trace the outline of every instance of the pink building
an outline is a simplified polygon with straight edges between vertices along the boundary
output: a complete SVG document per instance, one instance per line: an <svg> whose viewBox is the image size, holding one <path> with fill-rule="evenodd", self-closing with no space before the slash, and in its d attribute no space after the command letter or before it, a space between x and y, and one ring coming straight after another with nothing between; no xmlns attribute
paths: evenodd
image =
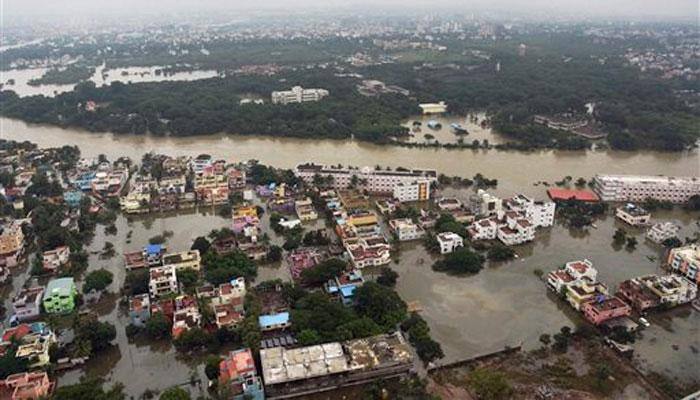
<svg viewBox="0 0 700 400"><path fill-rule="evenodd" d="M609 320L616 318L630 315L632 310L630 306L622 300L616 296L610 297L602 295L593 300L583 304L582 309L585 318L594 325L599 325Z"/></svg>
<svg viewBox="0 0 700 400"><path fill-rule="evenodd" d="M17 400L35 400L48 398L55 384L50 381L46 372L34 372L32 373L19 373L8 376L4 381L0 381L0 399Z"/></svg>

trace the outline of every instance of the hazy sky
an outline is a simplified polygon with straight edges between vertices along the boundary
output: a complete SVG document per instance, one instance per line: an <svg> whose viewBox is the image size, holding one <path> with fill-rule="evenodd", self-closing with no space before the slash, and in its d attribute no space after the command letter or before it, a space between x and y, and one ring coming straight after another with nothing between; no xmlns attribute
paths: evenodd
<svg viewBox="0 0 700 400"><path fill-rule="evenodd" d="M534 14L541 13L544 18L553 11L560 14L625 17L633 18L642 16L646 17L696 19L700 18L699 7L700 0L264 0L260 1L242 0L1 0L3 21L16 15L55 14L117 14L192 11L251 10L255 9L285 11L292 3L295 10L332 9L355 9L370 10L374 8L395 9L419 8L438 11L448 9L459 11L509 10Z"/></svg>

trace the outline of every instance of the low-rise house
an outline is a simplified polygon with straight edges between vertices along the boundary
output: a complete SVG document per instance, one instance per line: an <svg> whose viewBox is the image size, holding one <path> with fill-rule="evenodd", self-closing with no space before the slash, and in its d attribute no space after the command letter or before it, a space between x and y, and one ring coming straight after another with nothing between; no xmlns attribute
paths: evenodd
<svg viewBox="0 0 700 400"><path fill-rule="evenodd" d="M63 197L65 204L71 208L75 208L79 207L81 202L84 195L81 191L73 190L69 191L64 191Z"/></svg>
<svg viewBox="0 0 700 400"><path fill-rule="evenodd" d="M438 200L437 203L438 208L443 211L447 211L454 210L462 208L462 204L460 200L456 198L451 198L443 197Z"/></svg>
<svg viewBox="0 0 700 400"><path fill-rule="evenodd" d="M685 277L697 285L700 284L700 245L696 244L689 244L691 245L675 248L670 250L666 263L672 271Z"/></svg>
<svg viewBox="0 0 700 400"><path fill-rule="evenodd" d="M630 315L632 310L630 306L618 297L600 295L595 299L583 304L582 310L585 318L594 325L599 325L609 320L620 317L626 317Z"/></svg>
<svg viewBox="0 0 700 400"><path fill-rule="evenodd" d="M4 266L12 268L16 266L24 250L24 234L22 230L23 220L13 220L8 223L0 224L0 266Z"/></svg>
<svg viewBox="0 0 700 400"><path fill-rule="evenodd" d="M325 290L332 296L336 297L345 305L352 305L354 302L355 294L355 290L364 283L364 279L360 270L354 270L350 271L346 271L340 276L330 280L325 285Z"/></svg>
<svg viewBox="0 0 700 400"><path fill-rule="evenodd" d="M229 282L220 285L216 291L216 295L212 297L211 306L214 312L218 328L232 328L237 326L244 318L244 300L246 293L245 280L242 276Z"/></svg>
<svg viewBox="0 0 700 400"><path fill-rule="evenodd" d="M687 279L673 275L666 275L662 276L654 275L648 275L637 278L659 298L659 304L671 306L688 303L697 297L697 286Z"/></svg>
<svg viewBox="0 0 700 400"><path fill-rule="evenodd" d="M279 330L283 330L289 328L291 325L289 312L274 313L276 314L263 315L259 316L259 324L261 331L265 332Z"/></svg>
<svg viewBox="0 0 700 400"><path fill-rule="evenodd" d="M585 259L583 260L572 261L566 263L563 268L550 272L547 276L547 284L555 293L562 293L564 288L568 288L573 284L581 282L585 282L589 285L594 285L597 281L597 271L593 266L590 260Z"/></svg>
<svg viewBox="0 0 700 400"><path fill-rule="evenodd" d="M148 294L141 294L132 296L129 300L129 315L131 322L131 324L139 327L143 327L150 318L151 314L151 308L150 299Z"/></svg>
<svg viewBox="0 0 700 400"><path fill-rule="evenodd" d="M644 284L636 278L632 279L626 280L619 284L617 295L622 298L635 309L641 312L659 305L659 297Z"/></svg>
<svg viewBox="0 0 700 400"><path fill-rule="evenodd" d="M452 232L442 232L444 233L439 233L436 237L439 245L441 254L453 253L457 248L464 247L463 238L457 234Z"/></svg>
<svg viewBox="0 0 700 400"><path fill-rule="evenodd" d="M617 208L615 214L617 218L628 224L632 226L644 226L649 224L651 218L651 214L641 207L630 203L628 203L623 206Z"/></svg>
<svg viewBox="0 0 700 400"><path fill-rule="evenodd" d="M191 269L197 271L199 271L201 267L201 259L200 255L199 250L195 249L191 250L173 253L168 253L162 256L162 261L163 265L170 265L174 266L176 270Z"/></svg>
<svg viewBox="0 0 700 400"><path fill-rule="evenodd" d="M46 251L43 254L42 264L44 271L55 272L61 267L65 265L69 262L70 258L70 250L68 246L61 246L52 250Z"/></svg>
<svg viewBox="0 0 700 400"><path fill-rule="evenodd" d="M146 261L143 255L143 252L139 251L139 252L124 253L125 263L125 267L127 271L144 268L147 266Z"/></svg>
<svg viewBox="0 0 700 400"><path fill-rule="evenodd" d="M29 332L20 336L14 335L14 340L19 340L19 345L14 356L20 359L27 360L29 369L44 367L50 363L50 358L49 351L51 346L57 342L54 332L50 330L46 324L40 323L32 323L34 324L24 326L29 326ZM3 336L3 340L7 333Z"/></svg>
<svg viewBox="0 0 700 400"><path fill-rule="evenodd" d="M475 241L480 240L492 240L497 237L498 225L498 220L493 217L489 217L474 222L468 227L467 232L471 240Z"/></svg>
<svg viewBox="0 0 700 400"><path fill-rule="evenodd" d="M293 280L297 281L301 277L301 273L305 270L311 268L320 263L323 259L323 255L318 249L312 248L299 248L290 252L286 259L289 266L290 272Z"/></svg>
<svg viewBox="0 0 700 400"><path fill-rule="evenodd" d="M360 269L365 267L385 265L391 261L390 246L385 243L372 243L371 241L360 239L355 243L346 245L346 250L354 267Z"/></svg>
<svg viewBox="0 0 700 400"><path fill-rule="evenodd" d="M576 280L567 286L566 297L567 302L577 311L581 311L583 304L594 300L602 295L607 295L608 293L607 287L601 283L597 282L592 282L583 278L583 280Z"/></svg>
<svg viewBox="0 0 700 400"><path fill-rule="evenodd" d="M159 244L150 244L143 248L143 256L146 263L149 267L158 266L162 265L162 259L165 254L167 250L163 245Z"/></svg>
<svg viewBox="0 0 700 400"><path fill-rule="evenodd" d="M250 349L240 349L229 353L227 357L222 360L219 365L219 378L218 376L219 387L225 387L233 400L264 400L264 389L260 378L257 374L255 363L252 353Z"/></svg>
<svg viewBox="0 0 700 400"><path fill-rule="evenodd" d="M175 266L166 266L154 267L149 270L149 292L152 297L157 297L171 293L178 293L178 284Z"/></svg>
<svg viewBox="0 0 700 400"><path fill-rule="evenodd" d="M38 400L50 397L54 387L54 383L50 381L47 373L43 371L41 372L28 372L18 373L7 376L4 380L0 381L0 399L7 400Z"/></svg>
<svg viewBox="0 0 700 400"><path fill-rule="evenodd" d="M235 168L229 168L227 172L229 188L232 190L241 190L245 189L246 185L246 172Z"/></svg>
<svg viewBox="0 0 700 400"><path fill-rule="evenodd" d="M389 221L389 225L393 233L395 234L399 241L407 241L419 239L423 237L426 232L416 224L409 218L403 218L401 219L394 219Z"/></svg>
<svg viewBox="0 0 700 400"><path fill-rule="evenodd" d="M318 215L313 206L313 201L307 197L301 200L297 200L295 203L295 210L299 220L303 222L317 219Z"/></svg>
<svg viewBox="0 0 700 400"><path fill-rule="evenodd" d="M202 318L197 304L197 300L193 297L188 295L182 295L175 298L174 302L175 308L173 317L172 334L172 338L177 338L186 331L200 326Z"/></svg>
<svg viewBox="0 0 700 400"><path fill-rule="evenodd" d="M662 222L652 225L646 233L646 237L650 240L655 243L660 244L669 239L676 238L681 228L677 225L671 222Z"/></svg>
<svg viewBox="0 0 700 400"><path fill-rule="evenodd" d="M43 295L43 304L44 310L48 313L64 314L72 312L75 307L75 298L77 294L77 290L73 278L59 278L49 282Z"/></svg>
<svg viewBox="0 0 700 400"><path fill-rule="evenodd" d="M41 310L41 306L43 299L44 287L38 286L37 287L23 288L12 298L12 303L14 314L18 321L28 321L39 317Z"/></svg>

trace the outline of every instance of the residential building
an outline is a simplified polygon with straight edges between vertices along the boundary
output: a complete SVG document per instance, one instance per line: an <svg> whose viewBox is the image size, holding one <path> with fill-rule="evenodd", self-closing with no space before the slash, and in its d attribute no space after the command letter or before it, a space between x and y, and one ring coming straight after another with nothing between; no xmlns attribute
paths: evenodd
<svg viewBox="0 0 700 400"><path fill-rule="evenodd" d="M505 214L504 223L500 225L497 231L497 237L501 242L507 246L517 245L534 240L535 234L535 226L526 218L522 217L522 214L512 211L507 211Z"/></svg>
<svg viewBox="0 0 700 400"><path fill-rule="evenodd" d="M152 297L157 297L171 293L178 293L178 284L175 266L167 265L165 266L154 267L149 270L149 292Z"/></svg>
<svg viewBox="0 0 700 400"><path fill-rule="evenodd" d="M173 316L172 335L173 338L177 338L186 331L200 326L202 318L197 303L197 299L192 296L186 295L182 295L174 298L174 303L175 307Z"/></svg>
<svg viewBox="0 0 700 400"><path fill-rule="evenodd" d="M8 223L0 224L0 266L13 267L17 265L18 261L24 250L24 235L22 229L23 220L13 220Z"/></svg>
<svg viewBox="0 0 700 400"><path fill-rule="evenodd" d="M71 208L75 208L79 207L81 202L84 195L81 191L74 190L70 191L65 191L63 195L64 202Z"/></svg>
<svg viewBox="0 0 700 400"><path fill-rule="evenodd" d="M309 163L298 165L295 170L295 175L309 185L313 184L315 176L327 177L332 176L332 184L335 189L349 189L355 182L357 187L375 193L393 194L394 187L400 183L410 184L418 180L426 180L431 183L437 181L437 172L434 170L413 170L397 169L393 171L374 169L368 167L364 167L360 169L350 168L337 168L333 166L326 166Z"/></svg>
<svg viewBox="0 0 700 400"><path fill-rule="evenodd" d="M292 279L295 281L299 280L303 271L313 267L322 261L324 258L320 250L313 248L299 248L291 251L287 257L287 263L289 267Z"/></svg>
<svg viewBox="0 0 700 400"><path fill-rule="evenodd" d="M361 269L366 267L386 265L391 261L390 246L384 242L378 241L375 243L371 240L361 239L351 243L347 243L345 247L352 264L356 268Z"/></svg>
<svg viewBox="0 0 700 400"><path fill-rule="evenodd" d="M700 178L696 177L643 176L631 175L595 175L593 182L593 188L603 201L628 202L626 201L641 202L649 198L662 201L669 201L675 203L686 203L691 196L700 194Z"/></svg>
<svg viewBox="0 0 700 400"><path fill-rule="evenodd" d="M443 101L436 103L425 103L419 104L423 114L441 114L447 112L447 104Z"/></svg>
<svg viewBox="0 0 700 400"><path fill-rule="evenodd" d="M12 298L12 304L15 317L20 321L28 321L39 317L41 310L41 306L43 299L44 287L38 285L37 287L23 288Z"/></svg>
<svg viewBox="0 0 700 400"><path fill-rule="evenodd" d="M630 306L618 297L614 296L608 296L600 295L595 299L583 304L582 309L585 318L594 325L599 325L609 320L620 317L626 317L630 315L632 310Z"/></svg>
<svg viewBox="0 0 700 400"><path fill-rule="evenodd" d="M352 305L354 301L355 290L364 283L364 279L361 270L354 269L354 270L344 272L338 277L333 278L326 283L324 287L327 293L337 298L345 305Z"/></svg>
<svg viewBox="0 0 700 400"><path fill-rule="evenodd" d="M246 175L245 171L234 168L229 168L227 172L228 176L228 182L230 190L241 190L245 189L246 185Z"/></svg>
<svg viewBox="0 0 700 400"><path fill-rule="evenodd" d="M143 257L145 262L149 267L158 266L162 265L162 260L163 256L167 250L163 245L159 244L150 244L143 248Z"/></svg>
<svg viewBox="0 0 700 400"><path fill-rule="evenodd" d="M593 266L590 260L585 259L583 260L572 261L566 263L563 268L550 272L547 277L547 283L550 288L557 293L562 293L563 289L579 282L585 282L592 285L597 281L597 271Z"/></svg>
<svg viewBox="0 0 700 400"><path fill-rule="evenodd" d="M18 373L7 376L4 380L0 381L0 399L7 400L36 400L49 398L54 387L54 383L50 381L47 372L28 372Z"/></svg>
<svg viewBox="0 0 700 400"><path fill-rule="evenodd" d="M649 224L651 218L651 214L641 207L630 203L628 203L623 206L616 208L616 217L626 223L632 226L644 226Z"/></svg>
<svg viewBox="0 0 700 400"><path fill-rule="evenodd" d="M424 236L425 232L421 227L416 224L409 218L405 218L401 219L394 219L389 221L389 225L393 233L395 234L399 241L407 241L419 239Z"/></svg>
<svg viewBox="0 0 700 400"><path fill-rule="evenodd" d="M536 201L522 194L519 194L511 198L503 201L503 207L507 210L514 211L522 213L535 228L540 227L548 227L553 225L555 213L556 203L549 201Z"/></svg>
<svg viewBox="0 0 700 400"><path fill-rule="evenodd" d="M439 209L443 211L450 211L460 209L462 208L462 204L460 200L456 198L447 197L443 197L438 199L436 203Z"/></svg>
<svg viewBox="0 0 700 400"><path fill-rule="evenodd" d="M44 310L48 313L53 313L64 314L72 312L75 307L75 297L77 294L77 290L73 278L60 278L49 281L43 296L43 304Z"/></svg>
<svg viewBox="0 0 700 400"><path fill-rule="evenodd" d="M671 306L688 303L697 297L697 285L685 278L673 275L657 276L659 275L647 275L636 278L641 282L655 294L659 299L659 304Z"/></svg>
<svg viewBox="0 0 700 400"><path fill-rule="evenodd" d="M677 225L669 221L664 222L660 222L655 224L650 227L645 236L650 240L655 243L660 244L669 239L676 238L681 228Z"/></svg>
<svg viewBox="0 0 700 400"><path fill-rule="evenodd" d="M283 105L295 103L312 102L318 101L329 95L329 91L324 89L315 88L309 89L305 89L300 86L294 86L291 90L283 91L273 91L271 94L271 100L273 104L283 104Z"/></svg>
<svg viewBox="0 0 700 400"><path fill-rule="evenodd" d="M374 380L397 378L408 374L413 366L412 349L399 331L395 333L375 336L343 342L335 342L290 349L282 347L269 348L260 350L260 356L266 395L271 398L285 398L317 393L349 386L368 383Z"/></svg>
<svg viewBox="0 0 700 400"><path fill-rule="evenodd" d="M501 214L503 207L503 201L499 198L479 188L476 195L472 196L471 200L472 206L472 210L475 214L486 217Z"/></svg>
<svg viewBox="0 0 700 400"><path fill-rule="evenodd" d="M586 302L593 301L601 295L607 295L608 293L607 287L603 284L599 282L592 282L588 280L576 280L566 287L568 288L565 295L567 302L577 311L581 311L582 307Z"/></svg>
<svg viewBox="0 0 700 400"><path fill-rule="evenodd" d="M150 318L151 314L150 312L151 308L150 299L148 294L141 294L132 296L129 300L129 315L132 325L139 327L143 327Z"/></svg>
<svg viewBox="0 0 700 400"><path fill-rule="evenodd" d="M65 265L69 262L70 256L70 250L68 246L61 246L51 250L43 252L42 261L43 270L51 272L56 272L61 266Z"/></svg>
<svg viewBox="0 0 700 400"><path fill-rule="evenodd" d="M697 285L700 284L700 245L696 244L691 244L687 246L676 248L670 250L667 260L667 264L672 271L685 277Z"/></svg>
<svg viewBox="0 0 700 400"><path fill-rule="evenodd" d="M170 265L174 266L176 270L191 269L197 271L199 271L201 267L201 259L199 250L191 250L173 253L168 253L162 256L162 261L163 265Z"/></svg>
<svg viewBox="0 0 700 400"><path fill-rule="evenodd" d="M260 378L257 374L255 363L251 350L246 348L229 352L228 356L221 361L219 365L219 387L225 387L229 390L224 391L229 394L233 400L264 400L264 389Z"/></svg>
<svg viewBox="0 0 700 400"><path fill-rule="evenodd" d="M317 219L318 215L314 208L312 201L309 197L303 198L305 199L295 201L295 210L299 220L303 222L307 221L311 221Z"/></svg>
<svg viewBox="0 0 700 400"><path fill-rule="evenodd" d="M431 182L426 179L419 179L412 182L400 182L395 185L393 189L393 198L403 203L407 202L424 201L429 200L431 191L430 190Z"/></svg>
<svg viewBox="0 0 700 400"><path fill-rule="evenodd" d="M453 253L457 248L464 247L463 238L457 234L452 232L445 232L437 234L436 238L440 247L441 254Z"/></svg>
<svg viewBox="0 0 700 400"><path fill-rule="evenodd" d="M50 330L46 324L37 322L30 325L22 325L16 328L18 334L11 334L19 343L15 355L19 359L27 360L29 369L41 368L50 364L50 356L49 351L52 345L57 342L54 332ZM7 330L3 336L3 340L8 335ZM28 330L22 329L29 326Z"/></svg>
<svg viewBox="0 0 700 400"><path fill-rule="evenodd" d="M211 300L211 305L213 309L216 320L217 327L222 328L232 328L238 325L244 319L244 298L246 293L245 280L242 276L220 285L216 291L216 295Z"/></svg>
<svg viewBox="0 0 700 400"><path fill-rule="evenodd" d="M498 219L494 217L489 217L474 222L467 228L467 232L471 240L475 241L480 240L492 240L497 237L498 225Z"/></svg>
<svg viewBox="0 0 700 400"><path fill-rule="evenodd" d="M579 200L577 201L587 202L591 203L601 201L597 194L591 191L587 190L578 190L559 188L548 188L547 191L548 196L554 201Z"/></svg>
<svg viewBox="0 0 700 400"><path fill-rule="evenodd" d="M266 315L262 315L258 317L260 329L264 332L271 331L279 330L283 330L289 328L291 324L289 312L281 312L273 314Z"/></svg>
<svg viewBox="0 0 700 400"><path fill-rule="evenodd" d="M619 284L617 295L623 299L635 309L641 312L659 305L659 297L642 282L638 278L626 280Z"/></svg>

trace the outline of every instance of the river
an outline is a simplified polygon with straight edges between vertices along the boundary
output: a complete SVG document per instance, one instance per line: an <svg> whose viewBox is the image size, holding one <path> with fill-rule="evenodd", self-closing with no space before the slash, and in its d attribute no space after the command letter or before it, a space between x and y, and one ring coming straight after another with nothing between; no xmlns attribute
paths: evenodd
<svg viewBox="0 0 700 400"><path fill-rule="evenodd" d="M537 347L540 333L556 333L562 325L573 326L572 312L546 291L544 283L532 272L536 269L551 270L572 259L590 258L599 271L600 279L612 288L625 279L644 274L658 272L662 250L644 240L642 231L632 231L640 243L635 251L617 250L612 247L612 234L620 225L611 215L586 232L572 231L561 225L539 231L535 243L517 247L518 260L501 264L490 264L479 274L466 277L454 277L431 271L432 260L420 244L401 244L397 262L390 265L400 274L397 290L405 301L419 300L434 337L443 345L447 361L467 357L523 342L526 348ZM567 175L589 178L598 173L700 175L700 159L696 151L680 153L593 151L553 151L519 152L514 151L425 149L384 146L354 141L312 140L228 135L211 135L189 138L118 135L34 125L0 117L0 137L4 139L27 140L44 147L78 145L86 158L103 153L111 159L126 155L138 161L144 153L152 151L172 155L196 155L206 153L231 161L254 159L273 166L289 168L306 161L361 166L372 165L436 168L440 173L470 177L477 173L500 180L495 193L503 196L521 192L539 198L545 198L545 187L533 185L539 181L553 182ZM202 378L203 368L198 360L180 356L167 344L129 344L123 332L128 319L113 301L101 310L102 318L116 323L118 331L117 345L114 350L94 360L83 370L72 371L59 378L59 384L76 382L84 373L99 375L110 381L124 381L128 395L137 397L147 389L159 389L189 381L192 376ZM662 372L685 380L697 378L696 371L700 314L687 308L650 317L651 325L636 344L635 362L646 370ZM186 249L195 237L228 224L228 220L209 212L145 218L118 218L116 236L105 236L101 227L90 250L99 251L106 240L114 243L117 256L106 261L91 255L90 269L105 267L116 273L111 290L116 292L124 277L121 252L140 248L149 238L167 230L175 232L167 243L172 250ZM683 227L682 236L690 236L699 229L695 225L698 215L675 210L654 213L655 219L675 221ZM260 279L288 278L287 269L276 267L260 267ZM448 190L450 194L466 199L471 190ZM128 244L127 231L134 231Z"/></svg>

